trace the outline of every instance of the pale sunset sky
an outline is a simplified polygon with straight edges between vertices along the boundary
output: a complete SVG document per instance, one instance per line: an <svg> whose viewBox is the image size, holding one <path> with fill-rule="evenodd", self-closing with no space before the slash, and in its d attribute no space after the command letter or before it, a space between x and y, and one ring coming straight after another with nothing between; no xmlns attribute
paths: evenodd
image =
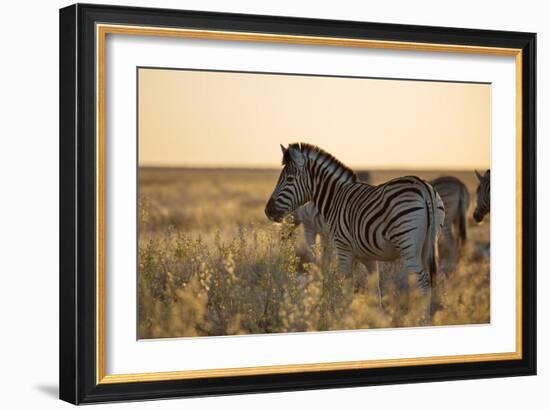
<svg viewBox="0 0 550 409"><path fill-rule="evenodd" d="M345 78L153 69L141 69L138 74L139 98L138 104L139 162L140 166L161 166L275 168L280 166L281 158L280 143L307 142L317 145L331 153L347 165L356 169L447 169L458 170L485 169L490 167L491 101L491 88L489 84L480 84L353 78Z"/></svg>

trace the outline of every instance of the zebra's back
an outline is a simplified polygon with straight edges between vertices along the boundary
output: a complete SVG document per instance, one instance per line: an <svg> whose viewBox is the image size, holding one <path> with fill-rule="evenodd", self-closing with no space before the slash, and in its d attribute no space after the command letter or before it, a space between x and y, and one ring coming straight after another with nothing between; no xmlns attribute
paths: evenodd
<svg viewBox="0 0 550 409"><path fill-rule="evenodd" d="M393 260L413 246L422 251L423 244L427 233L425 226L432 227L438 231L444 217L444 208L440 198L429 184L415 176L407 176L391 180L385 183L375 186L359 182L349 185L335 200L340 209L332 214L332 220L327 221L333 231L332 235L338 240L347 242L358 256L382 261Z"/></svg>

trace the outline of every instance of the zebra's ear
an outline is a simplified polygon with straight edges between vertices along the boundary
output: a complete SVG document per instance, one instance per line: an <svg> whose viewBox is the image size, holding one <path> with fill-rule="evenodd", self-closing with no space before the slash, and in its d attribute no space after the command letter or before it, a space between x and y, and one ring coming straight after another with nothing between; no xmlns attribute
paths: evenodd
<svg viewBox="0 0 550 409"><path fill-rule="evenodd" d="M479 174L481 173L476 170L474 170L474 172L478 181L481 181L483 177L483 175Z"/></svg>
<svg viewBox="0 0 550 409"><path fill-rule="evenodd" d="M300 150L293 147L289 147L288 150L290 157L294 164L298 166L299 167L303 167L305 163L305 159L304 156Z"/></svg>

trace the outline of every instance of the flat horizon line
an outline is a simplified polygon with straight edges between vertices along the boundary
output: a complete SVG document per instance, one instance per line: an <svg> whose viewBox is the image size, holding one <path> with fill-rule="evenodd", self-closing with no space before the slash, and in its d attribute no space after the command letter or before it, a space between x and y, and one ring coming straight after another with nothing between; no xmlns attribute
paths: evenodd
<svg viewBox="0 0 550 409"><path fill-rule="evenodd" d="M196 166L174 165L138 165L138 168L152 170L190 170L213 171L280 171L282 167L246 166L241 167L235 166ZM483 170L491 168L483 165L479 167L465 168L442 168L437 167L429 168L413 168L405 167L401 168L383 167L372 167L374 168L358 167L352 168L355 172L370 171L397 171L401 172L406 171L439 171L462 172L470 172L476 170Z"/></svg>

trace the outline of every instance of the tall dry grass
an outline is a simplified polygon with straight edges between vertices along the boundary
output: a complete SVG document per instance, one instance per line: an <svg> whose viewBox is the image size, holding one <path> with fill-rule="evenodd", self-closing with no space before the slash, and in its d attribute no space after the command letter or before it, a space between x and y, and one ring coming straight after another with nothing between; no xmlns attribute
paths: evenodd
<svg viewBox="0 0 550 409"><path fill-rule="evenodd" d="M407 290L396 277L400 268L399 263L380 263L381 300L378 294L377 276L360 267L355 269L355 277L348 279L338 272L332 250L315 247L319 264L308 260L301 231L294 231L291 223L276 225L266 221L263 208L277 177L277 173L266 171L145 170L140 170L138 301L138 332L140 338L183 337L398 327L418 326L425 323L423 296L416 290L413 276ZM471 225L469 240L455 269L446 276L439 275L431 325L448 325L486 323L490 320L490 287L489 283L488 226Z"/></svg>

